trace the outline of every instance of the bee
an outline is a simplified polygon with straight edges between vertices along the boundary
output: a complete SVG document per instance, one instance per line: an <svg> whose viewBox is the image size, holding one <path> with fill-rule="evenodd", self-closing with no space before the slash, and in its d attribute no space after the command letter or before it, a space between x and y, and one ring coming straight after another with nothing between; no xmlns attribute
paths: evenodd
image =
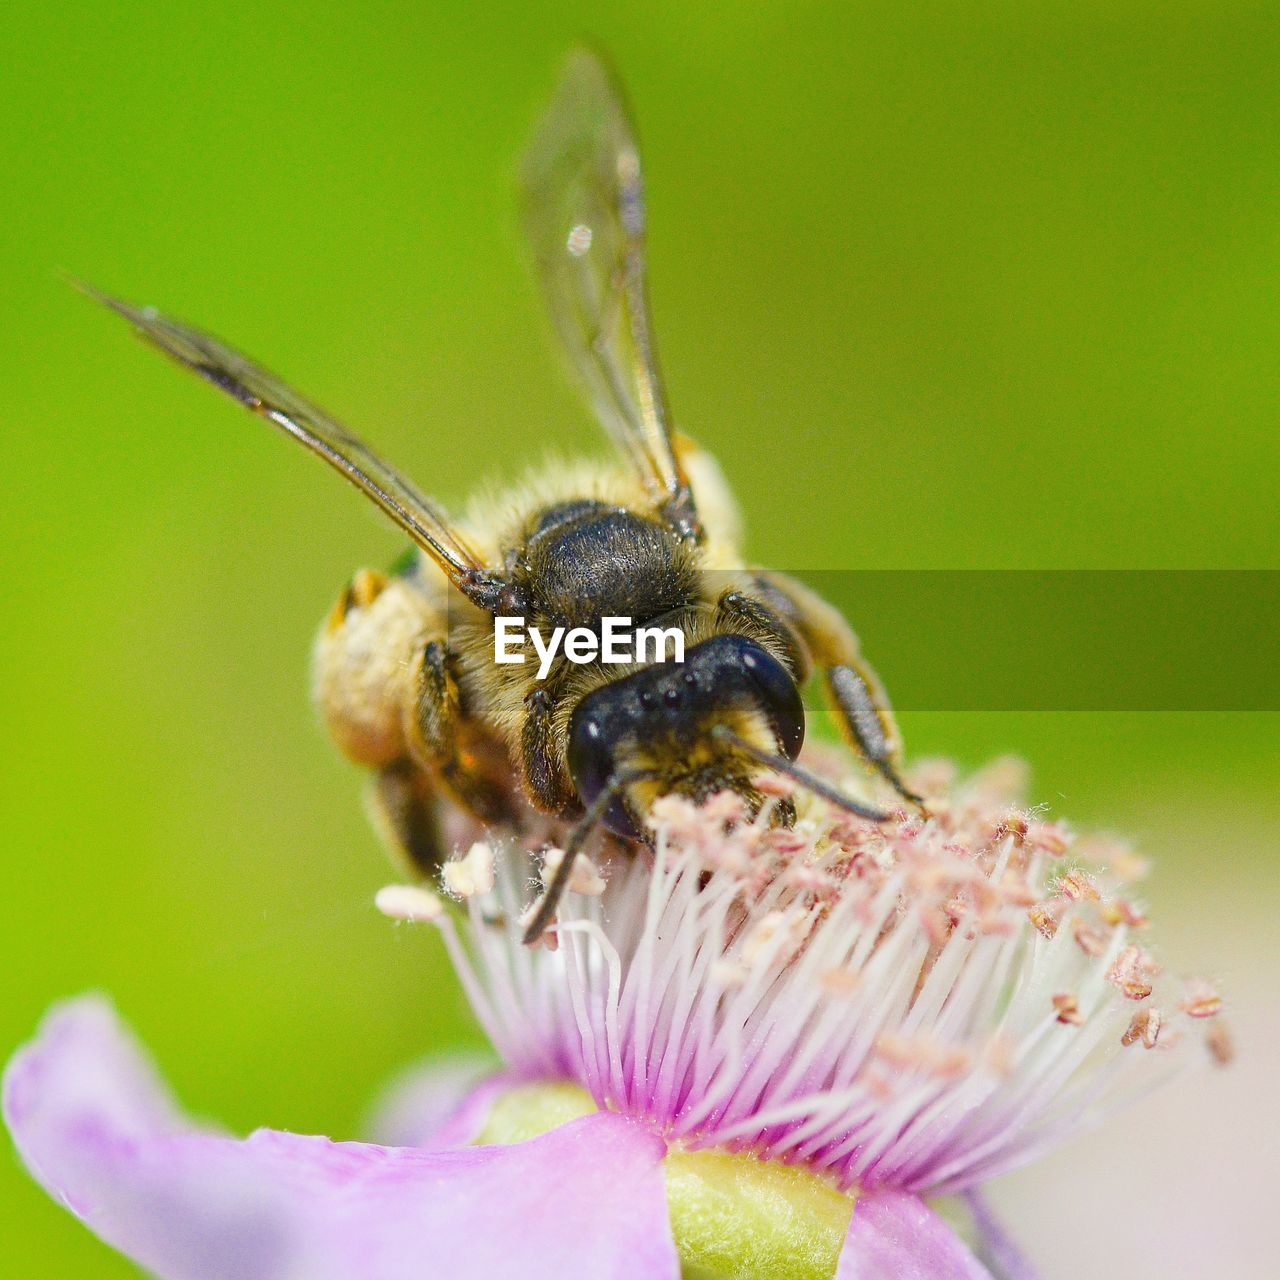
<svg viewBox="0 0 1280 1280"><path fill-rule="evenodd" d="M579 850L599 825L627 843L646 840L646 814L659 796L736 792L758 812L762 771L782 772L862 818L881 822L889 814L848 798L795 763L806 732L800 685L819 672L837 725L864 762L910 804L919 804L900 774L901 742L888 699L844 617L799 581L751 566L742 556L734 504L712 458L672 430L647 301L644 191L635 134L616 82L596 54L572 55L521 168L522 220L556 332L587 398L622 456L616 464L545 468L500 498L476 502L462 520L453 517L336 420L220 341L175 319L88 290L156 347L325 460L407 533L414 549L395 572L357 571L321 628L314 654L314 694L328 730L347 757L370 770L376 823L394 848L425 874L437 872L445 858L450 810L479 824L524 827L540 814L568 829L563 858L529 918L525 941L536 941L549 926ZM684 641L684 660L576 661L558 653L540 680L533 663L495 662L496 619L515 619L545 630L583 628L598 634L606 617L675 629Z"/></svg>

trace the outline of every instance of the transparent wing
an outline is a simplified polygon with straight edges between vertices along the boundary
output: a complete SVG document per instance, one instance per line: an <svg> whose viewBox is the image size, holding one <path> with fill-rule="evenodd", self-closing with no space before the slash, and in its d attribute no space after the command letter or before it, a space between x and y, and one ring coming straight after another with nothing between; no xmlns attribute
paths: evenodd
<svg viewBox="0 0 1280 1280"><path fill-rule="evenodd" d="M276 378L215 338L148 308L135 307L80 283L79 288L130 322L144 339L319 455L381 508L416 544L438 561L452 579L464 588L482 574L481 563L455 530L442 510L348 430Z"/></svg>
<svg viewBox="0 0 1280 1280"><path fill-rule="evenodd" d="M551 104L526 153L521 173L523 219L555 328L600 419L642 477L658 505L684 534L697 534L697 520L690 487L672 443L669 417L652 337L646 285L644 195L638 147L621 96L604 64L593 54L583 49L572 54Z"/></svg>

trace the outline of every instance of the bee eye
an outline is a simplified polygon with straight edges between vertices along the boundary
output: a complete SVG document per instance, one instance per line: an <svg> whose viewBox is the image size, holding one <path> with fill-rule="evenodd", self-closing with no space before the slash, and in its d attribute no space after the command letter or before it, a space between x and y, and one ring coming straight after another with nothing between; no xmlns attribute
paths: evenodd
<svg viewBox="0 0 1280 1280"><path fill-rule="evenodd" d="M615 770L613 746L599 722L593 715L572 718L567 756L569 769L582 804L588 807L609 782ZM619 798L610 805L604 816L604 824L618 835L638 840L641 833L623 800Z"/></svg>
<svg viewBox="0 0 1280 1280"><path fill-rule="evenodd" d="M755 644L750 644L743 647L741 662L750 679L752 687L773 728L780 749L788 759L794 760L798 755L804 740L805 722L803 703L796 681L781 663Z"/></svg>
<svg viewBox="0 0 1280 1280"><path fill-rule="evenodd" d="M569 768L583 805L589 805L607 782L612 769L611 752L603 737L599 722L588 716L572 724L568 753Z"/></svg>

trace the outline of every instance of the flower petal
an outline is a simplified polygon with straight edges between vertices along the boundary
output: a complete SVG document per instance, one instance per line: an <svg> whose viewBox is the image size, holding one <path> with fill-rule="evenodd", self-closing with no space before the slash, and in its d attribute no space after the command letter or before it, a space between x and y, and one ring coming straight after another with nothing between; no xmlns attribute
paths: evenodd
<svg viewBox="0 0 1280 1280"><path fill-rule="evenodd" d="M916 1195L892 1191L866 1193L858 1198L836 1272L836 1280L992 1280L991 1276L944 1221Z"/></svg>
<svg viewBox="0 0 1280 1280"><path fill-rule="evenodd" d="M662 1177L663 1141L623 1117L595 1113L521 1145L436 1151L383 1147L261 1130L242 1142L184 1123L154 1072L104 1001L89 999L69 1003L51 1014L36 1041L18 1053L4 1076L4 1115L24 1159L40 1183L104 1239L164 1280L424 1280L426 1276L483 1277L515 1273L532 1280L559 1280L574 1273L618 1280L676 1280L678 1266L667 1217Z"/></svg>
<svg viewBox="0 0 1280 1280"><path fill-rule="evenodd" d="M1017 1245L1005 1230L982 1194L973 1189L962 1196L970 1209L977 1238L977 1248L983 1259L993 1267L1001 1280L1036 1280L1036 1272Z"/></svg>
<svg viewBox="0 0 1280 1280"><path fill-rule="evenodd" d="M496 1073L492 1058L476 1054L431 1058L415 1064L393 1079L376 1102L365 1131L373 1141L387 1145L437 1148L464 1145L473 1141L482 1128L495 1098L517 1081L506 1073Z"/></svg>

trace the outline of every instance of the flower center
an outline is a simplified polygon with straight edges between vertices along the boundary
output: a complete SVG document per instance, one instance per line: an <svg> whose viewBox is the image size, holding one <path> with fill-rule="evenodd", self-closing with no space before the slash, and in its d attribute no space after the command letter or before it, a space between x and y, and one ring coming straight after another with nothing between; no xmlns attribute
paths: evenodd
<svg viewBox="0 0 1280 1280"><path fill-rule="evenodd" d="M715 1150L687 1150L673 1144L664 1162L666 1193L672 1229L685 1280L741 1280L766 1275L782 1280L831 1280L854 1208L854 1197L840 1192L823 1178L803 1168L760 1160L753 1155ZM588 1092L571 1083L549 1082L515 1087L496 1100L475 1142L483 1144L510 1144L527 1140L598 1109Z"/></svg>

